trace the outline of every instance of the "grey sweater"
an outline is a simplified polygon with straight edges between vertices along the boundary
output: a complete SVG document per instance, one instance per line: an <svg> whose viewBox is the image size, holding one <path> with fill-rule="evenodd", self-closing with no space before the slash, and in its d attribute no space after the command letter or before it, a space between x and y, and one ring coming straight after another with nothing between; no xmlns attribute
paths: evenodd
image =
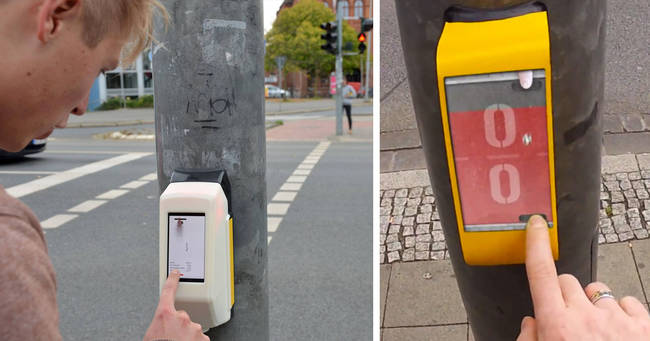
<svg viewBox="0 0 650 341"><path fill-rule="evenodd" d="M54 269L48 255L47 247L42 229L38 220L31 210L23 203L7 194L5 190L0 185L0 339L9 341L18 340L61 340L59 329L59 318L56 300L56 283Z"/></svg>

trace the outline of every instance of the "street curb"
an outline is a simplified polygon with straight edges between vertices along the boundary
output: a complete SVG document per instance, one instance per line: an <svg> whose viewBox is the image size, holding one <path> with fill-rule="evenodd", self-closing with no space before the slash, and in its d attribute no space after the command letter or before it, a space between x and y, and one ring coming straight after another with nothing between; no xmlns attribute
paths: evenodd
<svg viewBox="0 0 650 341"><path fill-rule="evenodd" d="M333 106L329 107L323 107L311 109L297 110L291 111L273 112L269 112L265 113L266 116L285 115L297 114L304 113L308 113L325 111L334 110L336 106ZM355 103L357 104L352 104L352 107L368 106L368 103Z"/></svg>
<svg viewBox="0 0 650 341"><path fill-rule="evenodd" d="M127 121L107 122L95 122L81 123L69 124L65 127L70 128L88 128L107 127L111 127L128 126L137 125L152 124L155 122L152 120L135 120L131 121Z"/></svg>

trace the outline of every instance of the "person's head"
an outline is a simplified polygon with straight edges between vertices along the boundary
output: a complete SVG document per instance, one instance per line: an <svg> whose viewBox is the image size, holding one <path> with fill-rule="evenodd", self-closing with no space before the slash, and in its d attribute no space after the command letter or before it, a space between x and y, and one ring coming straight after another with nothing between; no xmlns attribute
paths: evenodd
<svg viewBox="0 0 650 341"><path fill-rule="evenodd" d="M45 138L56 127L65 127L69 114L82 115L85 111L91 86L100 72L114 69L121 62L129 65L152 41L153 15L157 7L165 17L167 13L157 0L0 0L0 49L3 53L0 59L0 148L10 151L20 151L32 138Z"/></svg>

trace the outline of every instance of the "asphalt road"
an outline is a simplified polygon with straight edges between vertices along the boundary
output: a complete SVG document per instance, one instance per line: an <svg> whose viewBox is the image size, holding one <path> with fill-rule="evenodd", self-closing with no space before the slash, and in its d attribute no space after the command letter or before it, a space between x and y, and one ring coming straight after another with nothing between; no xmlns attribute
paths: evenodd
<svg viewBox="0 0 650 341"><path fill-rule="evenodd" d="M72 172L74 179L21 197L36 213L41 222L59 226L45 230L49 251L57 274L61 332L66 340L136 340L142 338L158 301L158 185L152 176L156 171L154 142L138 142L91 140L89 136L105 128L57 130L46 152L18 161L0 164L0 184L8 188L90 164L96 166L83 169L86 173ZM270 335L272 340L319 340L370 339L372 326L372 208L372 143L331 143L312 169L279 225L271 235L269 254ZM267 147L267 185L269 203L294 170L319 143L315 142L268 142ZM68 210L104 194L105 204L83 213L89 207L78 207L74 214ZM105 199L123 186L133 187L117 198ZM67 215L74 215L73 220L60 224ZM133 159L119 163L126 154Z"/></svg>

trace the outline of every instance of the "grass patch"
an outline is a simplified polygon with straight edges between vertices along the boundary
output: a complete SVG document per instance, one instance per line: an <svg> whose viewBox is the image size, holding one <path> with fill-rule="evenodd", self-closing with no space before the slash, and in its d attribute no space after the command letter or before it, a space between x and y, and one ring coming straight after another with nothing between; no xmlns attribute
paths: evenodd
<svg viewBox="0 0 650 341"><path fill-rule="evenodd" d="M127 97L125 101L118 97L114 97L110 98L99 106L96 110L101 111L114 110L122 108L125 106L128 108L153 108L154 104L154 100L153 95L147 95L137 98L133 98Z"/></svg>

